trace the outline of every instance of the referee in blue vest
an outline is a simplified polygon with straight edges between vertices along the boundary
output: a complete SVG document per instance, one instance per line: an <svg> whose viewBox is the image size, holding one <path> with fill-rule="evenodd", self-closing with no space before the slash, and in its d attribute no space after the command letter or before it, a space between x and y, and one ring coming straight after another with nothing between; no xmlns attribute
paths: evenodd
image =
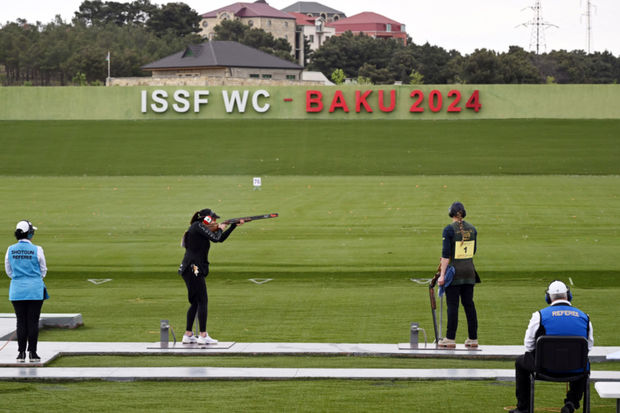
<svg viewBox="0 0 620 413"><path fill-rule="evenodd" d="M15 310L17 326L18 353L17 362L25 362L27 349L30 362L40 362L40 358L37 354L37 346L39 330L39 320L43 301L49 297L43 279L46 275L47 269L44 253L42 248L33 244L32 239L37 228L33 226L31 222L24 220L17 223L15 235L18 242L8 247L5 257L5 270L11 281L9 289L9 298Z"/></svg>
<svg viewBox="0 0 620 413"><path fill-rule="evenodd" d="M589 352L593 347L593 329L588 315L571 304L572 294L566 284L561 281L556 280L549 285L546 292L545 298L549 306L533 313L525 335L524 342L526 353L518 357L515 363L517 407L509 413L528 413L530 398L530 374L534 369L534 351L537 338L542 335L581 336L587 339ZM573 413L578 407L585 390L586 378L570 383L561 413Z"/></svg>

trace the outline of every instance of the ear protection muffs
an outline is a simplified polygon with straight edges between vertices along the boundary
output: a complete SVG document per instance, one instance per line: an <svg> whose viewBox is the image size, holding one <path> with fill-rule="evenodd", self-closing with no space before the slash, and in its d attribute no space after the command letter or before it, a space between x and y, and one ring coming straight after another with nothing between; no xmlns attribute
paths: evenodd
<svg viewBox="0 0 620 413"><path fill-rule="evenodd" d="M214 220L213 216L207 215L203 217L203 223L207 225L211 224Z"/></svg>
<svg viewBox="0 0 620 413"><path fill-rule="evenodd" d="M463 204L460 202L455 202L450 206L449 211L449 217L453 218L453 217L457 216L458 212L461 212L461 218L465 218L466 214L466 211Z"/></svg>
<svg viewBox="0 0 620 413"><path fill-rule="evenodd" d="M555 281L560 282L565 285L567 291L566 292L567 298L569 302L571 302L573 298L573 297L572 293L570 289L566 284L559 280L553 280L549 285L545 293L545 299L546 303L550 305L552 302L549 292L549 288Z"/></svg>
<svg viewBox="0 0 620 413"><path fill-rule="evenodd" d="M30 221L26 220L22 220L18 225L23 222L27 223L28 227L26 232L22 228L17 228L15 232L16 238L18 235L22 236L25 234L27 239L32 239L34 235L36 228L37 227L34 227Z"/></svg>

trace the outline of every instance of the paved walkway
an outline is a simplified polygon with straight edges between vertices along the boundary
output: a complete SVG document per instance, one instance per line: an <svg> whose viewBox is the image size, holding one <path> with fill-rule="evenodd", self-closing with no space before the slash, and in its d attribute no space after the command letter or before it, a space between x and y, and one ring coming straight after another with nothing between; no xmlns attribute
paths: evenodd
<svg viewBox="0 0 620 413"><path fill-rule="evenodd" d="M99 380L122 381L147 380L215 380L274 379L329 379L452 380L514 380L514 371L510 369L360 369L350 368L330 369L308 368L231 368L207 367L55 368L42 366L57 357L64 355L202 355L282 355L428 357L481 359L514 359L523 352L523 346L480 346L478 350L469 350L459 345L456 350L420 349L409 349L407 344L335 343L248 343L222 342L217 345L204 346L169 343L169 348L161 348L160 343L113 342L50 342L44 341L39 343L38 352L42 359L41 363L16 363L17 344L10 341L0 354L0 380ZM592 381L620 381L620 371L593 371ZM620 347L595 347L590 354L592 361L604 361L607 354L620 351Z"/></svg>
<svg viewBox="0 0 620 413"><path fill-rule="evenodd" d="M302 355L349 356L419 357L485 359L500 359L509 360L514 359L524 351L523 346L504 346L484 345L475 350L465 349L463 345L458 345L456 350L435 349L432 345L427 349L410 349L404 344L340 343L253 343L221 342L216 345L199 346L168 343L170 348L161 348L160 342L64 342L40 341L38 347L38 353L42 359L41 366L62 355L228 355ZM10 342L0 353L0 366L19 366L24 364L16 364L17 342ZM620 347L607 347L595 346L590 353L590 359L594 362L604 361L607 355L619 351Z"/></svg>
<svg viewBox="0 0 620 413"><path fill-rule="evenodd" d="M73 381L96 380L114 381L165 380L275 380L308 379L365 379L388 380L489 380L514 381L514 369L381 369L337 368L333 369L311 368L232 368L210 367L176 367L80 368L0 367L0 380L66 380ZM596 382L620 381L620 371L592 371L591 380Z"/></svg>

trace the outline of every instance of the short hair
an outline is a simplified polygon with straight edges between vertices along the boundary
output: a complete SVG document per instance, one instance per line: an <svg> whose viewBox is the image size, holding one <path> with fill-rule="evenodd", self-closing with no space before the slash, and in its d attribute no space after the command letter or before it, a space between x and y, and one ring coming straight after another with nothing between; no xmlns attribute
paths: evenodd
<svg viewBox="0 0 620 413"><path fill-rule="evenodd" d="M14 233L17 240L27 239L29 233L27 232L23 232L20 230L16 230Z"/></svg>
<svg viewBox="0 0 620 413"><path fill-rule="evenodd" d="M556 294L550 294L550 298L552 302L558 300L567 300L568 298L567 293L560 293Z"/></svg>

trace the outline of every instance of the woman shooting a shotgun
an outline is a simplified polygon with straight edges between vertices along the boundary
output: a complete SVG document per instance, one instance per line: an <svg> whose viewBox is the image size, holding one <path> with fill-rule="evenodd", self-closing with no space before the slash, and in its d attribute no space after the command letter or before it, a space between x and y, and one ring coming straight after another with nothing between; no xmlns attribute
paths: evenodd
<svg viewBox="0 0 620 413"><path fill-rule="evenodd" d="M206 278L209 272L209 266L208 255L211 242L224 242L236 227L244 223L243 219L233 222L227 229L228 223L216 223L219 216L209 209L204 209L194 213L190 221L190 226L183 236L182 245L185 249L185 254L178 272L184 279L187 289L190 306L187 312L186 325L186 330L182 340L183 344L215 344L219 342L209 336L206 329L207 319L207 310L208 298L206 284ZM194 336L191 330L197 313L200 333L199 337Z"/></svg>

